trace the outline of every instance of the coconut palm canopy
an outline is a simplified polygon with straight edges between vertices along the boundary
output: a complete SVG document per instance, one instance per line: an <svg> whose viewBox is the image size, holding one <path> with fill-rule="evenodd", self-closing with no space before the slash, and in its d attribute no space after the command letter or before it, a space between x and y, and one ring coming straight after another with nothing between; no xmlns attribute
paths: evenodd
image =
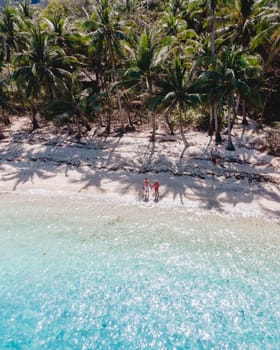
<svg viewBox="0 0 280 350"><path fill-rule="evenodd" d="M262 124L279 122L280 56L280 13L277 1L238 0L234 2L222 1L182 0L156 1L120 0L116 1L104 0L90 1L52 0L44 7L45 2L35 5L34 1L25 0L16 4L11 3L3 5L0 11L0 60L1 78L0 101L2 110L16 110L20 107L32 111L33 129L39 126L36 120L39 116L74 124L80 132L80 123L100 122L110 133L112 124L119 127L122 133L135 123L131 115L145 114L145 121L152 124L152 138L154 142L157 120L164 116L171 133L178 127L187 147L183 129L190 124L197 126L201 118L195 118L204 114L203 125L211 133L215 130L216 142L220 141L220 132L224 127L228 133L228 149L235 149L231 142L230 131L237 115L242 113L244 124L247 116L261 119ZM137 109L133 101L139 101Z"/></svg>

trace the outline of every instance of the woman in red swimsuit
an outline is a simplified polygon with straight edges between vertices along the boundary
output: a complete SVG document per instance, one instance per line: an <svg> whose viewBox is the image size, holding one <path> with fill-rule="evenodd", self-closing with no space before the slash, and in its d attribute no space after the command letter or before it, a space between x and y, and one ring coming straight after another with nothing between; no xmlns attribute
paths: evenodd
<svg viewBox="0 0 280 350"><path fill-rule="evenodd" d="M156 179L153 185L154 193L154 197L155 201L158 201L159 197L159 186L160 186L158 181Z"/></svg>

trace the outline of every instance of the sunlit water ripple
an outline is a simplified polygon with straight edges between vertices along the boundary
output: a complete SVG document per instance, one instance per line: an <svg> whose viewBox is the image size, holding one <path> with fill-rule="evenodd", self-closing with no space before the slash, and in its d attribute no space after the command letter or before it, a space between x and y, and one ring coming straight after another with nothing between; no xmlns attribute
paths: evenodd
<svg viewBox="0 0 280 350"><path fill-rule="evenodd" d="M0 210L0 349L213 349L280 349L280 227L279 222L247 217L226 218L216 215L197 214L177 208L154 207L95 201L77 196L72 197L1 194Z"/></svg>

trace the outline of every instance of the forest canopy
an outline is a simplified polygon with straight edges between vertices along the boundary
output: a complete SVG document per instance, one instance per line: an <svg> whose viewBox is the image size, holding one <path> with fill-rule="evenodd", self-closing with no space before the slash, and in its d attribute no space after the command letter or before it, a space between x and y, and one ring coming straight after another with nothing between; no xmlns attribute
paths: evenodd
<svg viewBox="0 0 280 350"><path fill-rule="evenodd" d="M74 123L79 135L81 125L96 122L101 123L109 134L113 123L117 123L122 132L134 127L131 115L143 114L153 127L152 140L155 135L156 123L159 115L164 117L171 133L178 127L187 146L183 130L189 123L209 130L219 143L221 129L226 126L229 133L237 115L242 115L244 125L248 116L262 123L277 125L280 120L279 114L280 106L279 94L280 84L280 15L278 1L252 0L223 1L215 0L171 0L167 1L107 0L52 0L47 3L41 0L37 5L25 0L21 2L1 2L0 19L0 103L3 121L8 113L20 113L27 110L32 114L33 129L38 128L37 116L63 123ZM229 136L227 149L234 149Z"/></svg>

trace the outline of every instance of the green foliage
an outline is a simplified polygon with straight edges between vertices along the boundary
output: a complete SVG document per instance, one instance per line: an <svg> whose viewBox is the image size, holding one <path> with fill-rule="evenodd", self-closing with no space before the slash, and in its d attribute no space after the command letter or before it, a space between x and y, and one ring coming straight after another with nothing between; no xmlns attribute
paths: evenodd
<svg viewBox="0 0 280 350"><path fill-rule="evenodd" d="M70 105L78 118L95 115L102 95L102 105L106 106L105 95L112 111L118 109L120 114L127 115L121 103L130 104L126 99L141 100L142 105L151 113L155 126L155 115L159 107L167 109L184 120L184 115L190 106L209 108L209 115L215 117L215 107L223 115L225 106L237 104L239 98L246 101L247 111L253 114L264 112L264 120L271 122L277 120L279 105L279 71L280 15L277 1L238 0L234 1L176 0L163 1L153 0L138 1L134 0L50 0L44 9L30 4L29 0L25 0L20 3L5 3L0 12L0 64L1 76L7 78L1 88L2 106L7 95L10 102L20 93L31 103L35 101L44 106L53 102L53 110L57 109L58 114L70 113ZM77 82L73 93L73 76ZM44 0L38 5L43 6Z"/></svg>
<svg viewBox="0 0 280 350"><path fill-rule="evenodd" d="M0 106L4 109L8 109L9 107L9 84L8 77L4 75L2 75L2 76L0 79Z"/></svg>
<svg viewBox="0 0 280 350"><path fill-rule="evenodd" d="M85 119L90 121L94 121L96 113L98 113L100 109L98 99L98 95L94 93L91 89L86 89L79 92L79 95L74 95L71 93L64 95L64 98L58 99L48 102L45 109L45 115L48 120L54 120L62 124L70 122L76 117Z"/></svg>
<svg viewBox="0 0 280 350"><path fill-rule="evenodd" d="M65 8L61 3L59 0L50 0L48 3L47 7L41 11L41 16L44 17L52 17L50 18L65 16L66 18L67 13Z"/></svg>

